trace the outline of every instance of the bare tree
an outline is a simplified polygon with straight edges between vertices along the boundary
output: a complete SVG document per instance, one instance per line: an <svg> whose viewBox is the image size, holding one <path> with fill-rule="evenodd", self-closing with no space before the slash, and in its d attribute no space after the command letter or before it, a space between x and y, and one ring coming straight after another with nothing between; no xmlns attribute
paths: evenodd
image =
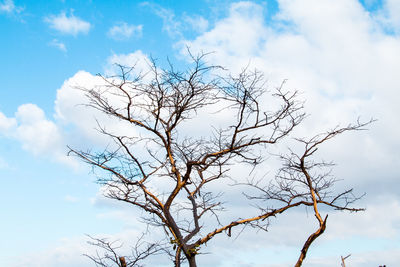
<svg viewBox="0 0 400 267"><path fill-rule="evenodd" d="M162 251L162 247L160 244L150 243L143 241L144 234L137 239L134 247L132 247L130 255L125 256L121 256L121 254L118 250L122 247L122 243L118 241L110 241L105 238L96 238L89 236L92 241L88 241L89 244L101 249L101 252L97 251L95 255L83 254L87 257L93 261L97 266L102 267L114 266L123 267L131 267L135 266L137 267L144 266L140 263L149 256L157 254Z"/></svg>
<svg viewBox="0 0 400 267"><path fill-rule="evenodd" d="M245 183L238 183L238 184L250 186L260 192L259 196L253 193L250 195L246 194L247 199L259 201L260 211L267 217L283 212L293 207L300 206L312 207L318 224L317 230L309 235L302 248L295 267L301 266L311 245L318 237L325 232L328 216L327 214L324 219L319 210L319 206L324 205L332 208L336 210L354 212L362 211L365 209L351 207L351 205L362 197L353 195L353 189L349 189L342 192L336 192L332 190L337 179L331 175L331 168L334 163L322 161L315 161L311 158L318 149L320 145L340 134L349 131L363 130L366 125L370 124L373 120L363 123L358 121L354 124L350 124L344 127L337 127L325 133L317 135L311 138L296 138L295 140L301 143L304 147L301 153L297 153L290 149L288 154L284 154L278 155L282 162L282 166L279 171L274 180L268 181L265 185L265 179L253 179L249 180ZM266 223L261 220L256 220L252 225L267 231L268 222ZM277 208L264 209L265 203L272 203L280 203Z"/></svg>
<svg viewBox="0 0 400 267"><path fill-rule="evenodd" d="M122 74L112 77L103 77L106 86L91 88L80 88L86 92L90 106L117 120L124 122L131 128L135 130L132 135L123 135L108 128L99 121L99 130L114 142L101 152L82 151L71 148L70 152L95 168L103 171L99 180L107 188L106 197L128 203L146 212L144 219L146 224L164 229L171 246L169 252L176 267L180 266L182 261L187 260L189 266L196 266L196 258L202 246L218 235L225 232L230 236L233 228L246 225L266 229L269 219L292 208L303 206L313 207L319 226L318 230L310 236L304 245L296 267L301 265L312 242L325 231L327 216L323 219L318 210L318 205L327 205L340 210L357 211L362 210L349 207L357 198L352 196L352 189L335 195L331 189L335 181L327 174L313 173L315 167L327 167L328 163L319 163L309 160L319 145L343 132L362 129L367 123L359 123L336 129L309 139L296 139L305 145L304 153L281 155L283 166L274 180L263 187L264 179L254 179L234 184L262 191L259 196L247 194L248 199L262 201L261 210L244 218L237 216L235 220L224 221L221 212L225 207L214 185L226 185L232 164L242 164L257 169L263 161L269 145L275 144L286 138L305 117L302 102L297 99L297 92L285 91L283 85L271 93L266 90L265 79L258 71L251 72L246 69L237 76L214 74L224 72L221 67L207 65L204 61L205 55L193 57L193 66L184 72L176 71L171 64L169 69L160 69L153 60L149 73L134 75L134 69L119 65ZM218 105L221 112L229 111L231 115L228 126L215 125L211 136L188 135L184 124L203 114L206 109ZM274 99L274 109L265 108L265 99ZM265 208L270 200L278 206L272 208ZM98 240L108 250L111 246ZM118 265L118 258L113 254L113 261Z"/></svg>

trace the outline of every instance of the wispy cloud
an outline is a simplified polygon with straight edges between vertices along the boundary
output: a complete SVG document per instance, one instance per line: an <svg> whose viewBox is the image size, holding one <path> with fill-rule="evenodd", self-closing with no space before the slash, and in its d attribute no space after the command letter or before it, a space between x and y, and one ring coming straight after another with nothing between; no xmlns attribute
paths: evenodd
<svg viewBox="0 0 400 267"><path fill-rule="evenodd" d="M19 7L15 5L13 0L6 0L0 3L0 13L9 13L7 14L15 13L19 13L24 9L21 7Z"/></svg>
<svg viewBox="0 0 400 267"><path fill-rule="evenodd" d="M55 47L62 51L63 52L67 52L67 48L66 48L65 44L56 39L53 39L49 44L50 46Z"/></svg>
<svg viewBox="0 0 400 267"><path fill-rule="evenodd" d="M187 25L191 27L193 31L200 33L201 33L205 32L208 28L209 25L208 20L207 21L204 17L197 15L194 16L184 15L183 18L185 25Z"/></svg>
<svg viewBox="0 0 400 267"><path fill-rule="evenodd" d="M141 37L142 33L143 25L132 25L126 23L126 22L122 22L117 24L110 28L107 34L109 37L115 40L125 40L131 38L132 36Z"/></svg>
<svg viewBox="0 0 400 267"><path fill-rule="evenodd" d="M91 24L88 22L83 20L78 17L74 16L72 13L68 16L65 12L62 12L58 15L51 15L45 18L44 21L49 24L50 28L54 29L64 34L67 34L75 36L81 33L83 34L87 34L91 28Z"/></svg>
<svg viewBox="0 0 400 267"><path fill-rule="evenodd" d="M387 23L387 26L392 30L397 33L400 33L400 1L396 0L388 0L384 1L384 9L380 12L384 14L380 14L382 20Z"/></svg>
<svg viewBox="0 0 400 267"><path fill-rule="evenodd" d="M208 20L201 16L196 14L180 14L176 15L174 11L170 9L165 8L157 4L146 2L144 2L140 5L150 8L151 11L160 18L161 18L163 23L162 30L168 34L170 38L179 39L183 39L185 34L190 33L201 33L205 32L208 28L209 24Z"/></svg>
<svg viewBox="0 0 400 267"><path fill-rule="evenodd" d="M167 32L170 37L174 38L179 37L177 38L182 38L183 34L182 33L182 27L181 22L176 19L175 14L172 10L164 8L159 5L147 2L144 2L140 5L148 7L159 17L163 20L163 31Z"/></svg>

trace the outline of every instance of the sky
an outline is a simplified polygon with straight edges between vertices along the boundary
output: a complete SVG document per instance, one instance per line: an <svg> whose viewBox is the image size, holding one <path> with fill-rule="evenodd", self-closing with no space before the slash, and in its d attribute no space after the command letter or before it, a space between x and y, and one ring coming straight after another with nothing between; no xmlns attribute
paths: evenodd
<svg viewBox="0 0 400 267"><path fill-rule="evenodd" d="M92 262L81 254L92 252L86 234L129 242L139 236L142 229L138 220L139 212L101 197L101 186L95 183L96 178L89 168L76 159L67 156L67 145L81 148L102 147L105 141L95 130L97 114L81 105L86 99L74 87L79 86L90 87L99 83L95 74L115 74L115 63L146 68L146 60L153 57L162 66L166 66L169 59L178 69L188 65L186 46L194 53L212 52L207 59L209 63L224 66L234 74L247 66L258 69L264 73L271 88L279 86L285 78L287 88L299 90L309 116L297 134L305 136L362 119L377 119L366 131L344 135L323 147L320 156L337 163L333 173L341 180L337 188L354 187L357 193L366 194L357 205L367 208L365 212L354 214L330 211L327 230L310 249L303 266L340 266L340 256L352 255L346 261L347 266L394 266L400 262L400 143L399 108L400 91L400 0L329 0L219 1L206 0L190 1L77 1L69 0L35 1L1 0L0 5L0 210L2 214L0 222L0 266L90 266ZM313 218L303 209L298 209L271 222L270 232L264 233L250 231L233 240L223 236L205 248L210 253L199 257L199 266L292 266L308 233L314 229ZM157 258L152 266L170 266L170 262Z"/></svg>

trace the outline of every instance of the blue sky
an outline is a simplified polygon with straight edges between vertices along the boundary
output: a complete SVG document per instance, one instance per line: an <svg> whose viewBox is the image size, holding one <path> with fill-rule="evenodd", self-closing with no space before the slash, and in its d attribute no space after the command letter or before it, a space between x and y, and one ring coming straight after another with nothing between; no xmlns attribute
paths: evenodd
<svg viewBox="0 0 400 267"><path fill-rule="evenodd" d="M351 266L392 266L400 261L400 211L399 170L400 162L398 137L400 133L398 114L400 56L400 0L343 0L205 1L34 1L2 0L0 4L0 153L0 202L1 218L0 266L87 266L91 263L81 255L88 250L86 234L122 239L134 237L140 230L136 218L138 214L124 206L104 200L94 175L82 164L65 156L68 144L82 147L101 146L103 141L94 135L93 113L82 114L76 105L85 100L70 89L75 84L90 86L95 82L95 73L113 73L112 63L141 64L152 56L163 66L168 58L181 68L187 65L184 47L189 46L193 52L212 51L208 61L228 67L234 73L248 64L264 71L272 88L288 78L288 87L300 90L306 102L306 109L310 116L299 134L306 135L353 121L358 117L379 119L367 132L345 136L333 144L324 147L323 156L338 163L334 173L343 180L342 186L349 186L367 194L359 204L368 209L362 214L332 213L327 233L310 252L304 266L338 266L340 257L352 253L347 263ZM250 233L232 243L224 238L208 248L210 252L223 251L226 257L206 256L201 266L287 266L292 264L303 241L295 238L305 232L291 224L295 219L307 224L303 209L278 220L258 243L247 241L260 236Z"/></svg>

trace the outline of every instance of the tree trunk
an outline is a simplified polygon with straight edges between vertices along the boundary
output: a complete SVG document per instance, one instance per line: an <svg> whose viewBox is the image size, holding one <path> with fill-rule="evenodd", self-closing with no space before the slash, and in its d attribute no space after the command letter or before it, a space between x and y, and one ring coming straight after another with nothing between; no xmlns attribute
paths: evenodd
<svg viewBox="0 0 400 267"><path fill-rule="evenodd" d="M192 257L187 257L189 264L190 267L197 267L195 256L190 256Z"/></svg>
<svg viewBox="0 0 400 267"><path fill-rule="evenodd" d="M125 257L119 257L120 262L121 266L122 267L127 267L126 260L125 262Z"/></svg>

